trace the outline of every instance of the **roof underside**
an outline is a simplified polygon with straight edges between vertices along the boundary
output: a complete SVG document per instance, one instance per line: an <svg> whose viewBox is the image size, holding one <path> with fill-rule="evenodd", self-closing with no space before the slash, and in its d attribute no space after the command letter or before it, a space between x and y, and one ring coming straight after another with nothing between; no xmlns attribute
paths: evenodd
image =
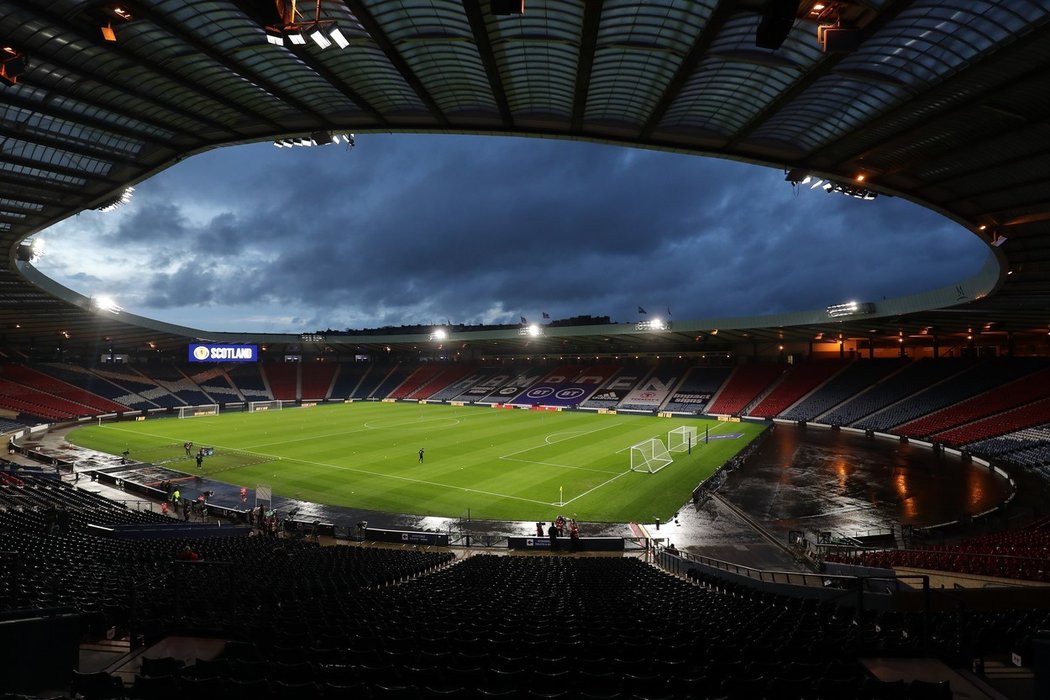
<svg viewBox="0 0 1050 700"><path fill-rule="evenodd" d="M28 282L13 263L20 240L68 216L110 202L127 186L194 153L224 145L327 130L539 134L709 154L822 174L847 183L863 172L868 188L907 197L956 219L983 237L1005 236L1009 242L995 250L1003 273L994 294L958 306L843 323L738 330L741 337L812 338L821 333L869 337L926 332L963 333L985 330L1047 336L1050 309L1050 6L1043 0L861 0L826 3L861 40L857 49L827 54L817 43L817 25L805 0L786 40L777 51L755 47L763 2L743 0L527 0L525 15L493 16L488 0L323 0L320 19L335 21L350 45L344 50L270 45L262 27L278 21L270 0L136 0L129 2L3 0L0 4L0 47L9 46L27 60L16 84L0 83L0 238L7 253L0 276L0 324L9 347L65 332L87 344L115 345L127 350L185 342L185 335L99 315ZM614 342L581 328L574 341L595 348ZM111 21L118 41L104 42L99 27ZM129 23L109 12L117 3L132 14ZM299 12L313 20L315 3L306 1ZM677 339L683 347L696 339L692 328Z"/></svg>

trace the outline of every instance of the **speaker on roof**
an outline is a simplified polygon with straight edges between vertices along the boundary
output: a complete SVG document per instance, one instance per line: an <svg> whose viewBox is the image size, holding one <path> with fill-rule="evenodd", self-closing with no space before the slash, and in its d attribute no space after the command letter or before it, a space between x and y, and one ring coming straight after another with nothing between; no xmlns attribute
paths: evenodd
<svg viewBox="0 0 1050 700"><path fill-rule="evenodd" d="M525 0L490 0L490 10L493 15L520 15L524 14L525 8Z"/></svg>
<svg viewBox="0 0 1050 700"><path fill-rule="evenodd" d="M766 0L762 10L761 19L757 28L755 42L757 47L775 50L779 48L787 37L797 16L800 0Z"/></svg>

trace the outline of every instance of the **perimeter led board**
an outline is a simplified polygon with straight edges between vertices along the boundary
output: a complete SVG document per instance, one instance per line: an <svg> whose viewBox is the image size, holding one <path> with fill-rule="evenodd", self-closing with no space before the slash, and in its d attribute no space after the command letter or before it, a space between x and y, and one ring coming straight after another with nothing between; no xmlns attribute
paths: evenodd
<svg viewBox="0 0 1050 700"><path fill-rule="evenodd" d="M188 358L190 362L258 362L258 347L253 345L203 344L190 344L188 348Z"/></svg>

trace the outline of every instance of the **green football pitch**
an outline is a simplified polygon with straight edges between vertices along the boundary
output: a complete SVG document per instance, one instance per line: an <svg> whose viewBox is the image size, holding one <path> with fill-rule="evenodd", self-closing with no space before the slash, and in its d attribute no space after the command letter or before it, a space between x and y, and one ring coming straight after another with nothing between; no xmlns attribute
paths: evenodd
<svg viewBox="0 0 1050 700"><path fill-rule="evenodd" d="M195 460L185 456L184 442L215 449L204 461L204 476L251 488L261 484L272 486L274 494L313 502L402 513L479 519L549 521L558 513L588 521L619 522L665 520L690 499L693 489L761 432L762 425L620 414L531 411L437 404L362 402L251 413L227 413L209 417L148 419L84 427L69 433L68 442L114 454L128 450L133 459L161 464L180 471L197 473ZM658 436L666 446L670 429L695 424L699 443L689 452L672 452L673 463L655 473L630 471L630 446Z"/></svg>

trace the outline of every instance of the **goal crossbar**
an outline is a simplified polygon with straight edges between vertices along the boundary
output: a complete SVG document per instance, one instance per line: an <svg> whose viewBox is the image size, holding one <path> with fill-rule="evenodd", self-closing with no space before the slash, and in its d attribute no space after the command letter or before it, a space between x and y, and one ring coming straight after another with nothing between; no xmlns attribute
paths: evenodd
<svg viewBox="0 0 1050 700"><path fill-rule="evenodd" d="M655 473L672 463L673 459L660 438L652 438L631 446L630 451L630 470Z"/></svg>

